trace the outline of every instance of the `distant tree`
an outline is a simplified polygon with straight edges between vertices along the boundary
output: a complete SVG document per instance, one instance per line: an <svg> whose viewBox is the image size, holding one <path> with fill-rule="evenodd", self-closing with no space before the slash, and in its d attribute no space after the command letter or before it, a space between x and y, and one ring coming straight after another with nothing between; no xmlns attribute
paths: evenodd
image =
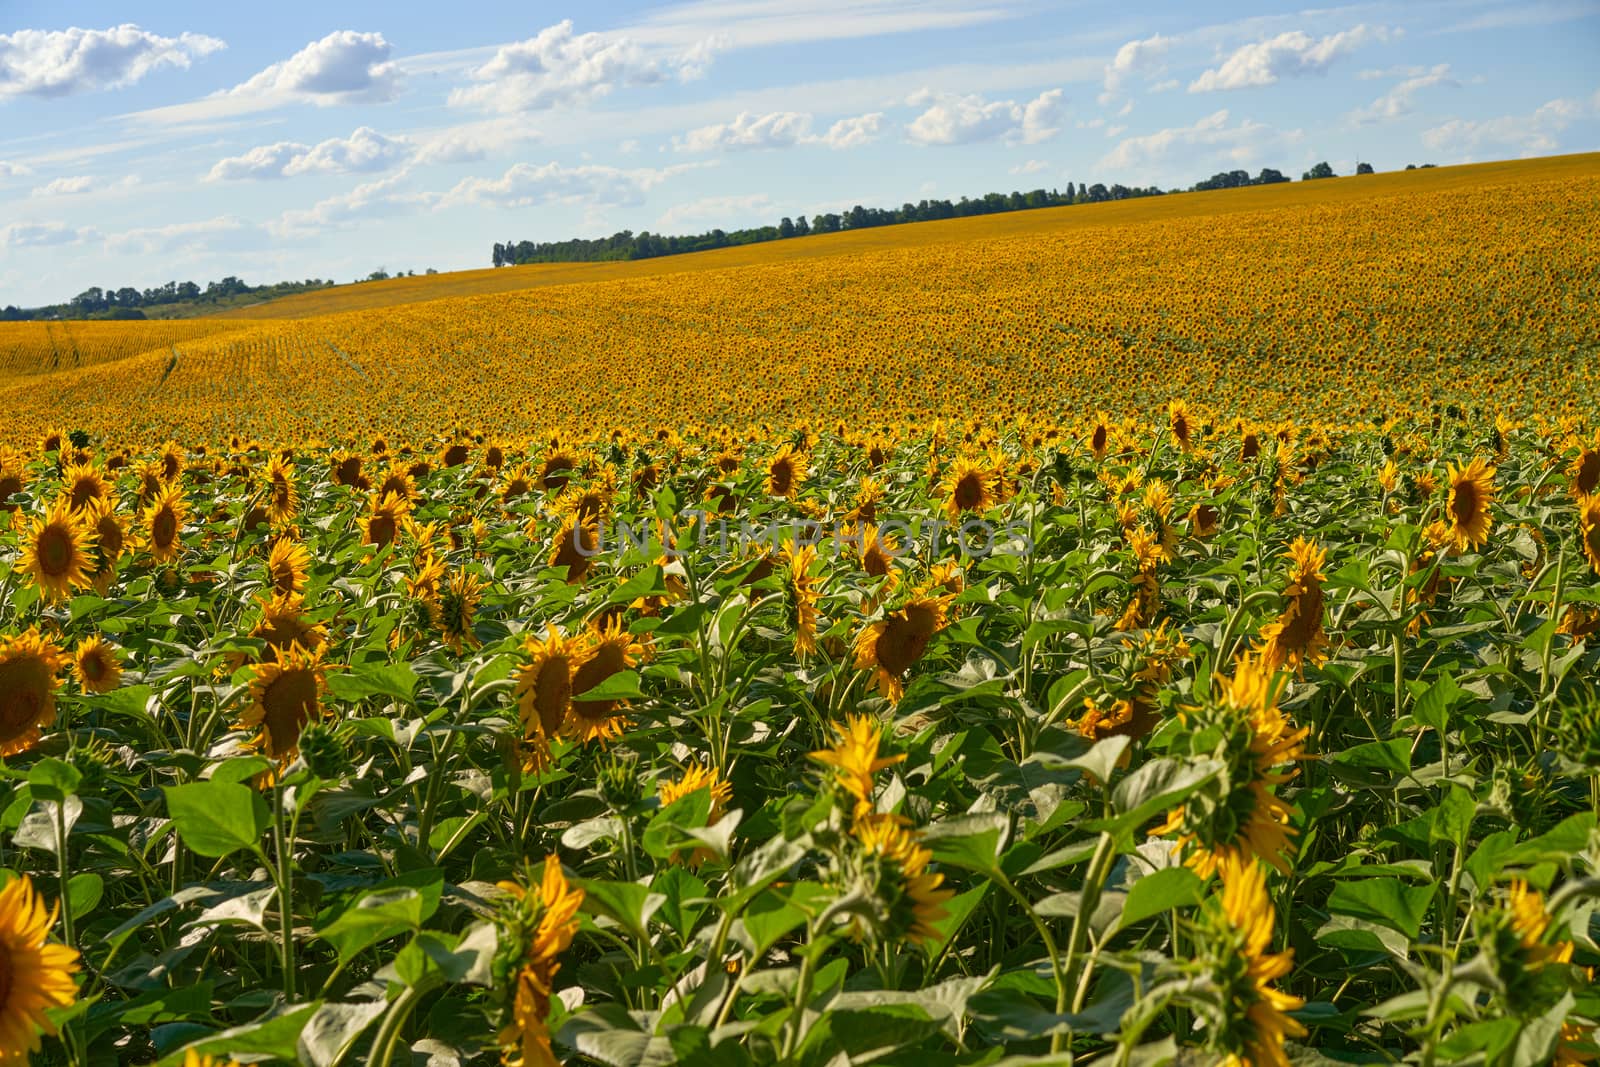
<svg viewBox="0 0 1600 1067"><path fill-rule="evenodd" d="M379 268L369 274L365 280L371 281L388 280L391 276L384 268Z"/></svg>
<svg viewBox="0 0 1600 1067"><path fill-rule="evenodd" d="M1334 178L1336 174L1329 163L1324 161L1317 164L1303 174L1302 180L1307 181L1317 179Z"/></svg>
<svg viewBox="0 0 1600 1067"><path fill-rule="evenodd" d="M1362 162L1357 165L1355 173L1358 175L1373 174L1375 170L1370 163Z"/></svg>
<svg viewBox="0 0 1600 1067"><path fill-rule="evenodd" d="M199 298L201 294L200 286L193 282L185 282L179 284L176 289L176 294L179 300L186 301L194 300Z"/></svg>
<svg viewBox="0 0 1600 1067"><path fill-rule="evenodd" d="M439 272L435 269L430 267L425 270L425 275L431 276L436 274Z"/></svg>
<svg viewBox="0 0 1600 1067"><path fill-rule="evenodd" d="M795 227L793 221L790 217L784 216L779 223L779 236L782 238L790 238L795 236Z"/></svg>
<svg viewBox="0 0 1600 1067"><path fill-rule="evenodd" d="M1281 183L1290 181L1290 179L1279 171L1271 168L1263 168L1255 180L1255 184L1262 185Z"/></svg>
<svg viewBox="0 0 1600 1067"><path fill-rule="evenodd" d="M796 220L795 225L795 232L796 236L805 236L810 234L811 230L809 223L804 215L800 215Z"/></svg>
<svg viewBox="0 0 1600 1067"><path fill-rule="evenodd" d="M494 268L499 268L506 264L505 255L505 246L500 243L493 244L492 260Z"/></svg>

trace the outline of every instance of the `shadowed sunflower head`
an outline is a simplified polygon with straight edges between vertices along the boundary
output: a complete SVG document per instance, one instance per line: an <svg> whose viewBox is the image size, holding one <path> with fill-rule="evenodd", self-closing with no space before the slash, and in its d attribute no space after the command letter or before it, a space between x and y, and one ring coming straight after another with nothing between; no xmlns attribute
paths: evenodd
<svg viewBox="0 0 1600 1067"><path fill-rule="evenodd" d="M73 671L84 691L97 694L112 691L120 684L122 672L120 649L97 635L83 640L73 653Z"/></svg>
<svg viewBox="0 0 1600 1067"><path fill-rule="evenodd" d="M41 729L54 721L56 702L57 676L64 663L63 653L51 640L41 635L35 627L20 634L0 636L0 756L9 756L31 749L41 737Z"/></svg>
<svg viewBox="0 0 1600 1067"><path fill-rule="evenodd" d="M17 568L30 575L38 587L42 598L48 603L69 597L72 588L90 585L90 570L94 566L88 552L89 538L78 515L74 513L66 497L59 497L42 517L33 520L31 530L24 532L23 549Z"/></svg>
<svg viewBox="0 0 1600 1067"><path fill-rule="evenodd" d="M240 729L257 731L250 745L284 766L298 754L301 734L308 723L320 720L324 713L321 700L326 688L325 646L319 645L309 650L297 643L278 650L277 660L254 665L250 688L250 703L238 725Z"/></svg>
<svg viewBox="0 0 1600 1067"><path fill-rule="evenodd" d="M1462 552L1485 544L1493 524L1492 505L1495 496L1494 479L1495 469L1481 457L1476 457L1466 466L1450 465L1448 469L1448 491L1445 517L1456 552Z"/></svg>
<svg viewBox="0 0 1600 1067"><path fill-rule="evenodd" d="M47 1012L69 1006L77 999L78 991L73 976L79 969L79 951L47 941L60 905L47 909L26 874L12 879L0 892L0 979L0 1062L9 1063L38 1062L33 1055L41 1050L40 1035L58 1032Z"/></svg>

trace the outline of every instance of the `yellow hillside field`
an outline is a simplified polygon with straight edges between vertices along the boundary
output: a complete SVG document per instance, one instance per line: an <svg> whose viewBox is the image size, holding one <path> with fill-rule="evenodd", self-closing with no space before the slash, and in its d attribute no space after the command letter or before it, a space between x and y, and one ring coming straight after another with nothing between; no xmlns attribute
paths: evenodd
<svg viewBox="0 0 1600 1067"><path fill-rule="evenodd" d="M225 318L190 323L70 324L82 365L52 361L49 338L67 335L68 323L0 326L7 437L27 446L48 430L79 428L117 441L328 438L429 436L459 422L508 440L680 428L692 423L875 423L1042 412L1071 419L1143 409L1179 396L1228 414L1353 420L1423 411L1443 403L1553 417L1593 407L1586 384L1600 355L1600 155L1208 193L877 229L635 263L516 268L402 280L289 298L262 311L328 309L375 294L439 300L268 322ZM454 296L504 281L520 291Z"/></svg>

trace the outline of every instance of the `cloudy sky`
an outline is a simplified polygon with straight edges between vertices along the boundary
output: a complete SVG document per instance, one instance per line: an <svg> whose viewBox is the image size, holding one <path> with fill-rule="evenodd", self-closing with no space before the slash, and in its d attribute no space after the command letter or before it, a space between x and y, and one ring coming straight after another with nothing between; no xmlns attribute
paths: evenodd
<svg viewBox="0 0 1600 1067"><path fill-rule="evenodd" d="M1219 170L1271 166L1296 174L1323 158L1344 174L1365 159L1380 169L1593 150L1600 146L1600 0L1426 0L1301 9L1244 2L1145 5L1014 0L699 0L678 4L408 4L287 0L241 5L175 0L90 3L0 0L0 305L58 302L84 289L238 275L251 282L487 266L494 241L595 236L623 229L681 232L764 223L789 215L1076 182L1185 185Z"/></svg>

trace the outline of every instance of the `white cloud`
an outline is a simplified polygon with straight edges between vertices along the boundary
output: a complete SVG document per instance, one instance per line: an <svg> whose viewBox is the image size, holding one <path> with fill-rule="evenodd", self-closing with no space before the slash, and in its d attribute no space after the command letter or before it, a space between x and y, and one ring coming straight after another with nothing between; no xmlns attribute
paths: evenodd
<svg viewBox="0 0 1600 1067"><path fill-rule="evenodd" d="M522 143L539 140L539 133L519 119L496 119L467 124L431 134L417 136L418 146L414 158L416 164L450 164L478 161Z"/></svg>
<svg viewBox="0 0 1600 1067"><path fill-rule="evenodd" d="M1050 166L1045 160L1031 159L1023 163L1015 165L1008 169L1011 175L1030 175L1045 172Z"/></svg>
<svg viewBox="0 0 1600 1067"><path fill-rule="evenodd" d="M1222 156L1235 163L1247 163L1255 159L1264 148L1298 140L1301 135L1299 131L1281 133L1272 127L1245 118L1230 126L1228 110L1222 109L1188 126L1163 129L1151 134L1127 138L1100 162L1102 166L1124 170L1159 164L1174 156L1183 156L1185 160Z"/></svg>
<svg viewBox="0 0 1600 1067"><path fill-rule="evenodd" d="M189 68L193 60L225 48L225 42L208 36L186 32L173 39L150 33L131 23L104 30L69 29L60 31L22 30L0 36L0 98L23 95L58 97L85 91L129 86L161 67Z"/></svg>
<svg viewBox="0 0 1600 1067"><path fill-rule="evenodd" d="M266 228L279 237L314 235L329 229L343 228L361 220L403 214L433 206L439 202L440 194L402 192L401 187L409 176L409 170L403 170L393 175L359 185L350 191L319 201L310 208L286 211Z"/></svg>
<svg viewBox="0 0 1600 1067"><path fill-rule="evenodd" d="M1187 87L1191 93L1238 89L1271 85L1283 78L1323 74L1337 59L1373 41L1384 42L1399 34L1384 27L1371 27L1364 24L1316 39L1302 31L1287 31L1270 39L1241 46L1217 67L1204 72Z"/></svg>
<svg viewBox="0 0 1600 1067"><path fill-rule="evenodd" d="M30 195L36 198L67 196L109 190L125 190L140 184L140 179L133 174L114 181L107 181L88 175L78 175L59 178L53 180L32 190Z"/></svg>
<svg viewBox="0 0 1600 1067"><path fill-rule="evenodd" d="M835 122L821 136L812 132L814 118L810 113L785 111L760 114L741 111L731 122L713 124L693 129L682 137L673 139L673 147L680 152L782 148L800 145L821 145L838 150L858 147L873 142L880 133L884 118L882 111L840 119Z"/></svg>
<svg viewBox="0 0 1600 1067"><path fill-rule="evenodd" d="M571 167L553 162L541 165L522 163L511 167L499 178L465 178L442 197L441 206L469 203L508 207L522 207L542 202L557 201L594 204L635 204L642 201L644 194L676 174L695 168L699 164L684 164L658 169L645 168L625 169L605 165L587 164Z"/></svg>
<svg viewBox="0 0 1600 1067"><path fill-rule="evenodd" d="M22 164L0 160L0 179L31 175L32 169Z"/></svg>
<svg viewBox="0 0 1600 1067"><path fill-rule="evenodd" d="M0 247L39 247L74 243L92 238L97 235L93 229L73 227L57 222L19 222L0 227Z"/></svg>
<svg viewBox="0 0 1600 1067"><path fill-rule="evenodd" d="M1530 115L1506 116L1481 120L1453 119L1422 134L1423 144L1437 151L1451 151L1464 155L1489 147L1507 146L1518 149L1525 155L1548 153L1560 147L1559 134L1574 122L1584 119L1600 117L1600 90L1588 99L1555 99L1541 106Z"/></svg>
<svg viewBox="0 0 1600 1067"><path fill-rule="evenodd" d="M387 137L368 127L358 127L348 138L330 138L310 147L296 142L283 142L257 147L241 155L221 159L206 176L207 181L276 178L312 173L369 173L388 169L404 161L413 151L407 139Z"/></svg>
<svg viewBox="0 0 1600 1067"><path fill-rule="evenodd" d="M702 229L708 226L725 229L748 223L753 224L771 223L778 210L767 194L706 197L671 207L660 215L657 221L658 229L665 232L680 232L688 228Z"/></svg>
<svg viewBox="0 0 1600 1067"><path fill-rule="evenodd" d="M691 130L680 140L674 140L677 151L701 152L723 149L753 149L790 147L810 138L812 115L796 112L775 112L759 115L741 111L732 122L710 125Z"/></svg>
<svg viewBox="0 0 1600 1067"><path fill-rule="evenodd" d="M207 220L174 224L158 227L136 228L106 236L106 250L112 253L150 255L192 251L222 246L237 247L254 242L258 234L255 226L235 216L220 216Z"/></svg>
<svg viewBox="0 0 1600 1067"><path fill-rule="evenodd" d="M926 90L913 94L906 102L913 106L930 105L907 126L907 134L914 143L925 145L965 144L999 139L1026 144L1038 143L1053 137L1059 130L1063 97L1062 89L1053 89L1042 93L1027 104L1019 104L1011 100L987 100L979 95L936 94Z"/></svg>
<svg viewBox="0 0 1600 1067"><path fill-rule="evenodd" d="M1413 112L1415 95L1425 89L1438 86L1459 87L1459 82L1450 76L1450 65L1446 63L1408 76L1370 104L1350 113L1351 121L1365 125L1395 120Z"/></svg>
<svg viewBox="0 0 1600 1067"><path fill-rule="evenodd" d="M395 96L399 88L399 68L390 58L391 46L381 33L339 30L309 44L288 59L271 65L226 93L232 96L302 99L325 104L387 101Z"/></svg>
<svg viewBox="0 0 1600 1067"><path fill-rule="evenodd" d="M470 72L477 85L452 90L448 103L506 113L547 109L602 97L619 88L660 83L675 77L686 81L702 76L715 46L705 40L679 51L649 50L625 36L595 33L574 34L571 19L549 26L532 38L500 47L489 61Z"/></svg>
<svg viewBox="0 0 1600 1067"><path fill-rule="evenodd" d="M1110 64L1106 66L1104 76L1104 90L1098 101L1103 105L1110 104L1123 89L1129 79L1137 73L1148 78L1165 70L1162 60L1174 43L1174 39L1158 33L1148 38L1129 41L1121 46Z"/></svg>
<svg viewBox="0 0 1600 1067"><path fill-rule="evenodd" d="M834 149L847 149L861 146L876 140L880 133L884 118L883 112L871 112L863 115L841 119L833 123L825 134L821 136L820 142Z"/></svg>

